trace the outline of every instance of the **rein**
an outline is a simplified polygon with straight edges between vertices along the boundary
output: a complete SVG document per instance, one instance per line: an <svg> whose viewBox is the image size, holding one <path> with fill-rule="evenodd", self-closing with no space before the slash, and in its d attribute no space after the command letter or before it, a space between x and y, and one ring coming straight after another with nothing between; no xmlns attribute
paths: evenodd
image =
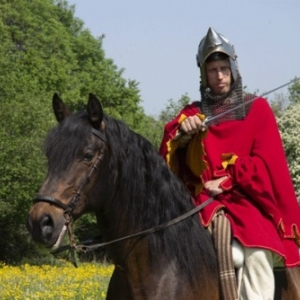
<svg viewBox="0 0 300 300"><path fill-rule="evenodd" d="M175 218L162 224L158 225L146 230L133 234L120 238L107 242L94 244L89 246L82 244L83 245L78 245L77 244L76 249L81 251L86 252L111 244L125 240L135 237L138 237L151 234L161 230L163 230L173 225L178 223L191 216L195 214L204 208L214 200L214 197L211 197L208 199L200 205L194 208L186 213Z"/></svg>
<svg viewBox="0 0 300 300"><path fill-rule="evenodd" d="M88 175L82 183L71 200L69 204L65 204L58 199L45 195L38 195L33 199L33 203L44 202L54 205L64 210L64 216L66 220L65 224L67 228L69 236L70 241L69 245L62 246L53 252L53 254L57 254L66 250L70 249L71 253L71 260L75 267L77 267L75 256L75 250L79 251L86 252L115 243L126 240L131 238L145 236L167 228L182 221L191 216L195 214L204 208L214 200L214 197L211 197L204 202L200 205L185 213L173 219L162 224L158 225L146 230L142 231L120 238L106 242L89 245L82 244L76 245L74 234L72 228L72 213L79 199L82 192L93 176L98 168L104 157L104 147L103 147L98 157L96 163L92 167ZM107 141L105 135L98 131L92 128L92 133L102 140L107 145Z"/></svg>
<svg viewBox="0 0 300 300"><path fill-rule="evenodd" d="M204 202L198 206L187 212L171 220L159 225L153 227L149 229L132 234L127 236L109 241L108 242L98 243L91 245L80 244L75 246L76 250L84 252L88 252L93 250L97 248L99 248L115 243L126 240L131 238L144 236L147 235L152 234L158 231L163 230L186 219L190 217L198 212L203 209L214 200L214 197L210 197ZM61 247L55 251L56 254L60 252L64 251L70 248L71 247L67 245Z"/></svg>

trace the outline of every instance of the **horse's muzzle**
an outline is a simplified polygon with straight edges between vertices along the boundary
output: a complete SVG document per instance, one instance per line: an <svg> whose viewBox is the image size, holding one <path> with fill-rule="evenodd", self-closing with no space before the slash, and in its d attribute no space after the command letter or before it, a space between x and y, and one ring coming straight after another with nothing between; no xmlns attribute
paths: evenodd
<svg viewBox="0 0 300 300"><path fill-rule="evenodd" d="M34 241L42 245L47 248L58 247L57 243L60 244L64 237L66 232L65 221L63 215L59 220L55 220L51 214L47 213L42 213L40 209L32 209L29 213L27 221L27 228L32 237Z"/></svg>

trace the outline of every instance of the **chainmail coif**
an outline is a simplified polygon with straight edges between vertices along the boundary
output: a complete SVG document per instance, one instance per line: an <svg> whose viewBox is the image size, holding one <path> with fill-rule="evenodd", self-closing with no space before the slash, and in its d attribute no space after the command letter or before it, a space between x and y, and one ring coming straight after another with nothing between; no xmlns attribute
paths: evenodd
<svg viewBox="0 0 300 300"><path fill-rule="evenodd" d="M232 111L221 116L220 117L210 121L208 125L216 125L225 121L238 120L244 119L247 115L251 107L252 101L250 100L256 97L253 95L248 95L244 96L243 91L242 80L240 74L238 74L236 81L233 83L229 92L223 95L216 96L212 95L210 88L205 88L201 87L200 90L202 99L200 103L201 111L206 117L216 116L223 112L233 108L239 105L241 105ZM240 104L244 103L244 105Z"/></svg>

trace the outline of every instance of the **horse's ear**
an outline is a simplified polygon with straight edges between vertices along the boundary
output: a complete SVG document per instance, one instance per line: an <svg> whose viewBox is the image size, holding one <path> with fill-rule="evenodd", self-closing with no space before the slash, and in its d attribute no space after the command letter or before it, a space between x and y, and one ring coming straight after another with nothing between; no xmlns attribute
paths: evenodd
<svg viewBox="0 0 300 300"><path fill-rule="evenodd" d="M71 114L70 110L69 109L64 103L58 95L56 92L53 96L52 104L54 113L58 122L60 122L62 121Z"/></svg>
<svg viewBox="0 0 300 300"><path fill-rule="evenodd" d="M90 93L89 96L87 107L87 111L90 119L93 125L97 127L100 126L103 119L103 111L102 106L100 102L96 96Z"/></svg>

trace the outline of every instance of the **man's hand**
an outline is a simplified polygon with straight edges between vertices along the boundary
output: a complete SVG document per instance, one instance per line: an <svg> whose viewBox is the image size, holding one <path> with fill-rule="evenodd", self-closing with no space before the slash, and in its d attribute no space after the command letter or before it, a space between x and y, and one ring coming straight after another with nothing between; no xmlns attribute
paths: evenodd
<svg viewBox="0 0 300 300"><path fill-rule="evenodd" d="M220 194L224 191L223 190L220 186L220 185L223 181L227 179L227 176L224 176L214 180L208 181L205 183L204 184L204 188L213 196Z"/></svg>
<svg viewBox="0 0 300 300"><path fill-rule="evenodd" d="M203 131L207 128L204 126L203 127L203 123L200 118L196 115L192 116L190 116L185 119L181 124L180 126L180 130L184 132L184 133L188 135L192 135L201 131Z"/></svg>

